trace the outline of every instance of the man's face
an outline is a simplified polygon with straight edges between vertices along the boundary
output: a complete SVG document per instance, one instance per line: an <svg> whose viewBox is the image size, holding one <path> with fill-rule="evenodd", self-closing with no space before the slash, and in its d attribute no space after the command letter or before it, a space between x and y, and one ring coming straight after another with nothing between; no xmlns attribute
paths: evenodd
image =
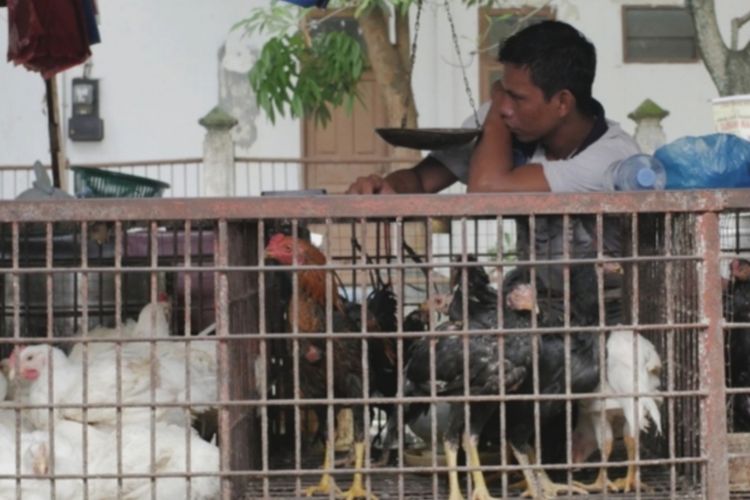
<svg viewBox="0 0 750 500"><path fill-rule="evenodd" d="M501 101L500 112L504 121L513 135L522 142L532 142L542 139L550 134L558 127L560 120L558 94L554 95L548 102L545 98L543 91L532 82L530 71L528 67L507 63L504 67L504 72L502 83L505 91Z"/></svg>

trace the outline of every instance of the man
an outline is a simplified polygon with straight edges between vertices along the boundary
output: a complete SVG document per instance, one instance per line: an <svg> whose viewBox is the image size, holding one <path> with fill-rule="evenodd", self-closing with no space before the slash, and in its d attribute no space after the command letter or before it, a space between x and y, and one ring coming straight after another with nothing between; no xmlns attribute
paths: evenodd
<svg viewBox="0 0 750 500"><path fill-rule="evenodd" d="M394 172L384 178L374 175L357 179L348 189L349 194L436 193L459 180L466 183L468 192L580 192L613 190L608 168L619 161L639 152L635 141L614 122L606 120L603 106L591 96L596 64L595 48L581 33L568 24L557 21L545 21L527 28L505 40L498 57L504 65L503 78L493 86L492 101L486 111L481 139L469 147L432 153L414 167ZM562 217L542 217L537 220L536 241L537 259L560 258L562 253ZM593 217L578 217L571 222L573 237L571 249L574 256L592 256L596 254L595 222ZM604 245L606 253L619 254L620 232L616 224L608 222L605 226ZM540 278L552 289L563 286L558 270L540 270ZM530 240L521 226L519 241L522 247Z"/></svg>
<svg viewBox="0 0 750 500"><path fill-rule="evenodd" d="M496 82L489 108L483 106L479 114L485 116L482 137L474 147L434 152L413 168L393 172L384 178L374 175L357 179L348 190L349 194L430 193L439 191L459 180L467 183L469 192L553 191L558 192L612 190L611 182L606 180L606 169L613 163L638 152L637 144L614 122L606 121L602 105L592 97L591 91L595 73L596 59L594 46L571 25L557 21L544 21L523 30L506 40L501 49L499 59L505 65L502 81ZM525 155L526 164L513 168L513 149Z"/></svg>

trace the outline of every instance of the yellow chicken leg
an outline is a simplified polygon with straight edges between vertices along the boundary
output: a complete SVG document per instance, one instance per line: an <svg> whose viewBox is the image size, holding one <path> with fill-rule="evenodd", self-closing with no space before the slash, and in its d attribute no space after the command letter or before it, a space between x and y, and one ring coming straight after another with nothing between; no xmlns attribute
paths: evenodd
<svg viewBox="0 0 750 500"><path fill-rule="evenodd" d="M364 462L364 455L365 447L364 442L355 442L354 448L355 450L355 462L354 466L355 470L351 487L346 491L341 494L345 500L353 500L357 498L362 498L374 500L378 500L377 496L367 492L363 485L362 474L360 471Z"/></svg>
<svg viewBox="0 0 750 500"><path fill-rule="evenodd" d="M529 470L530 463L534 461L535 454L531 452L527 455L513 448L514 453L519 463L523 468L524 475L527 485L527 489L522 493L522 497L539 498L553 498L557 496L562 492L575 493L585 495L589 494L582 485L574 480L571 485L554 483L544 470L536 471Z"/></svg>
<svg viewBox="0 0 750 500"><path fill-rule="evenodd" d="M309 487L305 489L305 495L309 497L317 494L330 495L331 491L341 496L341 490L337 487L333 478L327 471L330 467L331 462L329 453L332 455L333 448L330 440L327 440L324 456L324 461L322 467L324 471L318 485Z"/></svg>
<svg viewBox="0 0 750 500"><path fill-rule="evenodd" d="M511 445L511 448L518 463L521 466L525 484L526 484L526 488L521 495L522 497L539 498L537 481L534 472L529 468L532 458ZM533 452L529 455L533 456Z"/></svg>
<svg viewBox="0 0 750 500"><path fill-rule="evenodd" d="M583 488L590 492L602 492L606 487L610 491L617 491L615 484L608 480L607 467L602 466L596 479L593 483L587 485L583 485ZM608 440L603 443L601 451L602 461L606 462L610 455L612 450L613 444L611 440Z"/></svg>
<svg viewBox="0 0 750 500"><path fill-rule="evenodd" d="M588 492L582 484L576 481L574 481L569 485L565 483L554 483L549 477L546 471L542 470L539 473L539 483L543 492L544 498L553 498L558 496L562 492L566 492L571 494L576 493L583 495L588 495Z"/></svg>
<svg viewBox="0 0 750 500"><path fill-rule="evenodd" d="M500 500L491 496L486 484L483 472L480 470L474 470L471 472L473 483L473 491L472 500ZM466 453L469 467L477 467L481 466L476 444L475 439L467 433L464 436L464 449Z"/></svg>
<svg viewBox="0 0 750 500"><path fill-rule="evenodd" d="M626 477L615 480L613 484L615 489L614 491L620 491L625 492L636 491L636 489L643 489L648 487L645 484L636 480L636 467L634 463L629 463L627 469ZM627 453L628 461L634 461L636 453L635 439L630 436L624 436L623 438Z"/></svg>
<svg viewBox="0 0 750 500"><path fill-rule="evenodd" d="M448 473L449 483L449 500L464 500L460 490L457 468L457 448L454 444L447 440L444 443L444 449L446 460L446 464L449 469Z"/></svg>

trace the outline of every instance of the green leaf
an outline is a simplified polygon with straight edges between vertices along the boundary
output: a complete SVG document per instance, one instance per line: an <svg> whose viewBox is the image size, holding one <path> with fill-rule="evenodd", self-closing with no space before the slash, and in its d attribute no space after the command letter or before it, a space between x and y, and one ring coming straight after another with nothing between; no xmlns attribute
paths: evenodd
<svg viewBox="0 0 750 500"><path fill-rule="evenodd" d="M357 86L364 68L364 55L358 41L345 33L333 31L319 34L313 37L311 47L306 45L301 33L278 35L268 40L263 47L257 60L249 74L249 82L258 99L259 107L273 120L277 111L280 116L288 115L294 117L311 116L319 123L325 125L331 116L331 109L345 103L350 103L359 96Z"/></svg>

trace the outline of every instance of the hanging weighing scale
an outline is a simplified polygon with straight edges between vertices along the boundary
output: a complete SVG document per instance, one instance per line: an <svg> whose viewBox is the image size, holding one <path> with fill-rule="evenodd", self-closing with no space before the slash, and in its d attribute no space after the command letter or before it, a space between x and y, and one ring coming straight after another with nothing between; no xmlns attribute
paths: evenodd
<svg viewBox="0 0 750 500"><path fill-rule="evenodd" d="M481 133L481 126L479 122L476 105L471 92L463 63L461 59L461 55L453 19L450 9L449 0L445 0L444 4L450 27L454 47L461 69L466 92L474 114L476 128L406 128L407 113L405 109L400 128L377 128L376 132L386 142L394 146L415 149L435 150L452 148L464 145L477 138ZM415 26L414 36L411 48L410 65L408 73L410 84L415 59L423 0L419 0Z"/></svg>

